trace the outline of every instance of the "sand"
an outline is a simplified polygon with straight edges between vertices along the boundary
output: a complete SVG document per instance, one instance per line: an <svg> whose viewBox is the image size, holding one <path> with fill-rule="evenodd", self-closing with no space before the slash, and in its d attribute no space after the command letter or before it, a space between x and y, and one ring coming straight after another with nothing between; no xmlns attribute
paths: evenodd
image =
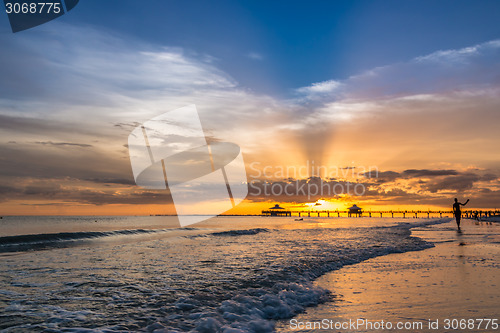
<svg viewBox="0 0 500 333"><path fill-rule="evenodd" d="M500 298L500 224L463 220L462 225L462 233L457 233L454 222L411 230L413 235L432 242L437 246L423 251L395 254L379 257L326 274L318 279L315 284L333 291L334 301L322 304L292 319L278 323L277 330L283 332L386 332L500 332L500 328L494 329L499 320ZM489 322L478 319L497 319ZM369 319L370 323L360 321Z"/></svg>

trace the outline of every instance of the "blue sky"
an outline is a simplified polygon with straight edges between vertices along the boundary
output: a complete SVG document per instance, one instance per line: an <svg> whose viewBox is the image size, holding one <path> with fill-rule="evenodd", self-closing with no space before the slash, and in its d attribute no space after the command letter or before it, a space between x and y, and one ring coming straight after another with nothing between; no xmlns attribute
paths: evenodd
<svg viewBox="0 0 500 333"><path fill-rule="evenodd" d="M89 23L100 25L155 43L185 47L220 59L220 67L242 84L256 90L268 89L282 91L295 88L330 79L344 79L351 75L376 67L403 61L442 49L455 49L485 42L500 36L500 3L496 1L427 1L423 6L422 1L217 1L177 1L125 2L121 0L99 2L99 7L92 6L90 1L82 2L75 15L76 22ZM102 7L102 3L107 7L100 16L94 13ZM251 53L260 55L263 60L248 58Z"/></svg>
<svg viewBox="0 0 500 333"><path fill-rule="evenodd" d="M86 0L79 3L75 10L60 18L61 22L73 25L88 25L122 34L127 39L135 39L160 45L181 47L190 51L214 57L218 68L226 72L242 85L255 91L285 96L295 89L313 83L332 79L340 80L376 67L405 61L440 50L457 49L493 40L500 36L500 2L496 1L251 1L128 1L120 0L90 1ZM1 27L4 32L8 31L6 15L1 18ZM50 30L55 21L37 29Z"/></svg>

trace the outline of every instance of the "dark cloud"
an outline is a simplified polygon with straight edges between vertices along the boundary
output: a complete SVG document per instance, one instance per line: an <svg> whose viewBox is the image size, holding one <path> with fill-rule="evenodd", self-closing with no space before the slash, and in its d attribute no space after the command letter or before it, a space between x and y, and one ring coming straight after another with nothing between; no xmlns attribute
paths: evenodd
<svg viewBox="0 0 500 333"><path fill-rule="evenodd" d="M455 176L448 176L433 183L428 184L423 187L432 193L440 191L447 190L458 191L456 192L472 189L475 182L481 180L481 176L471 173L468 173Z"/></svg>
<svg viewBox="0 0 500 333"><path fill-rule="evenodd" d="M9 137L8 143L14 144L15 143L20 144L24 141L19 139L19 135L27 134L30 136L38 136L42 138L47 138L47 136L54 138L54 142L71 142L75 137L79 137L79 141L86 140L94 140L97 138L103 140L115 139L126 135L119 136L119 130L115 129L111 125L102 123L98 125L92 124L93 125L72 122L69 118L67 122L59 119L49 119L46 117L41 118L24 116L23 117L0 114L0 128L3 133L2 137ZM48 142L44 140L39 140L39 142Z"/></svg>
<svg viewBox="0 0 500 333"><path fill-rule="evenodd" d="M141 123L136 122L128 123L124 123L120 122L122 123L115 123L113 126L127 131L127 133L131 132L132 130L141 125Z"/></svg>
<svg viewBox="0 0 500 333"><path fill-rule="evenodd" d="M497 175L491 174L487 174L481 175L474 173L470 172L466 172L453 176L449 176L438 179L423 186L423 188L427 190L432 193L449 190L458 192L462 192L473 189L476 182L489 182L498 179Z"/></svg>
<svg viewBox="0 0 500 333"><path fill-rule="evenodd" d="M95 205L118 204L163 204L167 205L172 203L172 199L168 190L160 190L156 191L150 190L144 190L136 186L130 186L118 189L111 188L104 190L91 188L87 189L80 189L76 190L71 186L65 183L62 185L56 180L28 184L27 186L19 185L17 187L9 186L0 186L0 201L15 200L21 199L25 201L36 200L43 200L57 203L88 204Z"/></svg>
<svg viewBox="0 0 500 333"><path fill-rule="evenodd" d="M403 176L412 177L432 177L441 176L456 175L460 174L455 170L439 170L419 169L407 169L409 170L405 170L402 174Z"/></svg>
<svg viewBox="0 0 500 333"><path fill-rule="evenodd" d="M481 181L486 181L488 182L499 178L495 174L487 173L483 175L471 172L461 172L451 169L440 170L422 169L409 169L400 173L393 171L382 171L377 174L371 173L372 174L366 173L363 175L367 178L374 178L378 179L377 183L380 184L390 185L390 183L400 179L409 180L412 187L415 187L415 191L423 190L432 193L436 193L440 191L454 191L458 192L472 189L475 183ZM420 178L425 178L425 181Z"/></svg>
<svg viewBox="0 0 500 333"><path fill-rule="evenodd" d="M67 142L61 142L43 141L38 141L33 143L42 145L59 146L73 146L85 148L93 147L92 145L88 144L77 143Z"/></svg>
<svg viewBox="0 0 500 333"><path fill-rule="evenodd" d="M374 189L367 191L365 195L361 199L364 201L373 201L374 203L395 204L419 204L428 197L427 196L420 194L407 191L401 188L396 188L388 190L378 189Z"/></svg>
<svg viewBox="0 0 500 333"><path fill-rule="evenodd" d="M384 180L394 180L398 178L417 178L421 177L425 178L428 177L432 177L452 175L457 175L460 173L455 170L444 170L414 169L409 169L400 173L393 171L373 171L365 172L363 175L368 178L378 178Z"/></svg>
<svg viewBox="0 0 500 333"><path fill-rule="evenodd" d="M133 185L137 184L136 183L132 177L129 179L121 178L94 178L84 179L87 181L96 183L109 184L131 185Z"/></svg>
<svg viewBox="0 0 500 333"><path fill-rule="evenodd" d="M375 173L365 173L364 176L369 179L365 182L359 180L350 182L333 179L325 179L318 177L310 177L306 179L297 179L269 180L261 179L250 182L248 199L252 201L270 201L303 203L328 198L339 198L345 194L363 201L383 202L389 204L449 205L449 196L454 196L458 193L471 194L471 190L481 189L474 186L478 183L483 183L498 179L496 175L490 173L482 174L470 172L460 172L456 170L409 169L400 173L393 171L380 171L377 178ZM486 194L491 193L491 190L484 190L480 193ZM423 182L420 177L427 178ZM378 179L374 183L373 179Z"/></svg>
<svg viewBox="0 0 500 333"><path fill-rule="evenodd" d="M496 208L494 209L500 208L500 190L494 190L482 189L476 193L471 193L470 197L471 203L470 201L469 206L476 208Z"/></svg>
<svg viewBox="0 0 500 333"><path fill-rule="evenodd" d="M80 149L80 147L64 146L67 149L54 149L42 148L34 146L24 146L23 149L17 149L17 146L0 145L0 169L3 177L14 178L61 179L68 178L84 180L91 179L132 179L132 173L129 160L116 153L106 153L92 147L85 147L85 149Z"/></svg>
<svg viewBox="0 0 500 333"><path fill-rule="evenodd" d="M22 189L17 188L12 186L0 185L0 202L4 202L12 199L12 197L22 193Z"/></svg>
<svg viewBox="0 0 500 333"><path fill-rule="evenodd" d="M400 177L400 173L393 171L380 171L376 170L374 171L369 171L364 173L363 176L367 178L375 178L379 180L379 182L383 182L390 181L394 180Z"/></svg>
<svg viewBox="0 0 500 333"><path fill-rule="evenodd" d="M167 190L151 191L143 190L136 187L127 191L120 191L119 193L111 191L107 192L91 190L85 190L73 195L72 200L73 201L81 203L81 202L95 205L118 204L131 204L135 205L156 204L163 204L167 205L172 204L172 199L169 191Z"/></svg>
<svg viewBox="0 0 500 333"><path fill-rule="evenodd" d="M497 180L498 178L498 176L494 174L488 174L490 173L483 175L481 178L481 180L486 181L490 181Z"/></svg>

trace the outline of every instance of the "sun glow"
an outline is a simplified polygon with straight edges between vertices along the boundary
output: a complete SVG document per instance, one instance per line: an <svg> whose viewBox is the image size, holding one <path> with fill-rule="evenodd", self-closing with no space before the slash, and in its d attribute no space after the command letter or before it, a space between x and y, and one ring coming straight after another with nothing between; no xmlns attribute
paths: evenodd
<svg viewBox="0 0 500 333"><path fill-rule="evenodd" d="M344 201L341 201L337 199L320 199L316 201L303 204L303 206L301 210L307 210L305 211L312 210L321 211L326 210L330 211L335 210L344 210L348 207L347 205L348 203Z"/></svg>

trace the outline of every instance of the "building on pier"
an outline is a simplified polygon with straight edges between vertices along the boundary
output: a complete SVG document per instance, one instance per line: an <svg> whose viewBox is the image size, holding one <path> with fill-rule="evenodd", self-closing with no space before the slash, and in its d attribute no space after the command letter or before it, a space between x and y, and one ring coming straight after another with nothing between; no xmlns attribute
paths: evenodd
<svg viewBox="0 0 500 333"><path fill-rule="evenodd" d="M355 203L354 205L348 208L348 217L355 216L361 217L362 213L362 208L358 207Z"/></svg>
<svg viewBox="0 0 500 333"><path fill-rule="evenodd" d="M262 215L267 216L291 216L291 211L287 210L284 208L279 206L279 204L274 204L276 205L272 207L267 210L263 210L262 213Z"/></svg>

